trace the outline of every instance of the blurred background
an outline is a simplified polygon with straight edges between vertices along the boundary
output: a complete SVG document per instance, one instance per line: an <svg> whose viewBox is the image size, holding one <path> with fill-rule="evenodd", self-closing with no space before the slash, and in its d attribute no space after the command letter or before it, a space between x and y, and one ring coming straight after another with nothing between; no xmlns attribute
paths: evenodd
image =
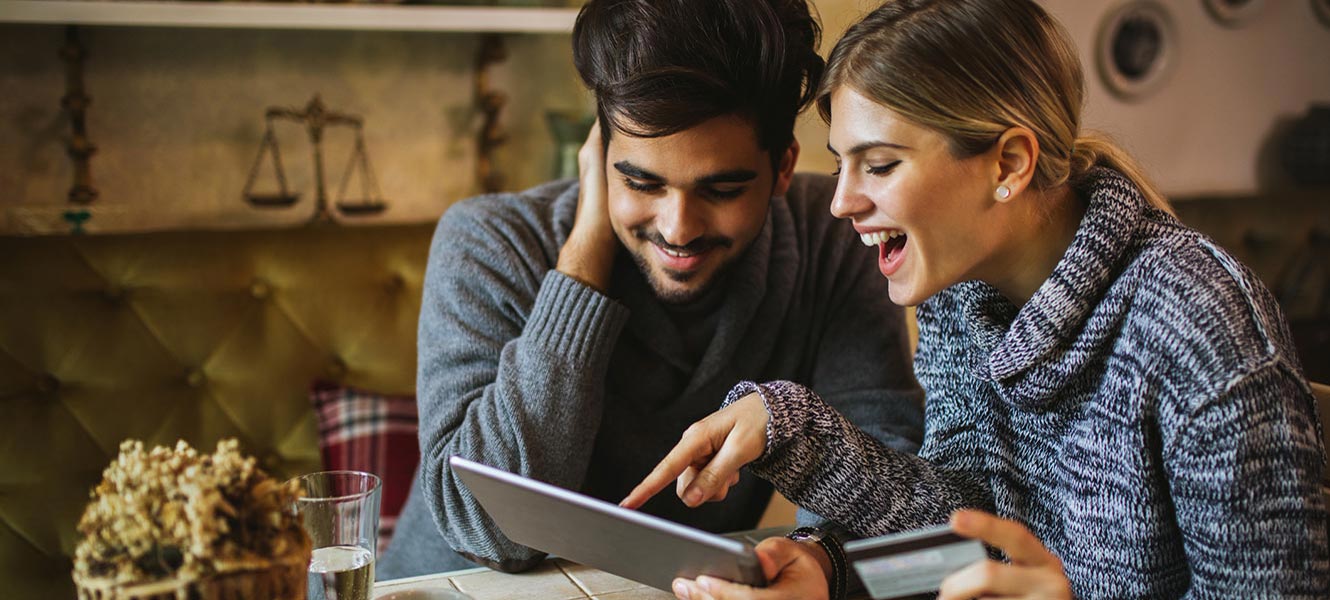
<svg viewBox="0 0 1330 600"><path fill-rule="evenodd" d="M304 107L317 93L329 109L362 116L365 150L387 208L361 223L434 221L451 202L478 192L476 138L485 121L474 82L485 33L453 30L446 13L416 32L390 21L333 29L310 23L276 29L262 13L237 26L143 26L154 16L126 13L117 25L84 25L74 34L85 51L81 69L87 96L86 131L97 150L90 167L99 200L87 205L86 232L119 232L182 228L234 228L301 223L312 209L313 171L308 134L299 123L283 122L274 127L288 184L307 198L303 209L258 212L243 200L244 187L265 137L264 110L271 106ZM1179 200L1221 196L1258 197L1290 187L1279 149L1291 133L1324 139L1324 125L1296 127L1316 102L1330 102L1330 11L1321 0L1170 0L1159 2L1111 0L1045 0L1044 4L1064 22L1083 53L1089 91L1085 125L1111 133L1138 155L1170 195ZM0 234L43 234L69 231L66 196L74 173L66 146L71 121L60 105L68 83L61 53L69 33L54 15L45 24L15 23L32 11L13 1L0 5L0 174ZM566 33L574 10L527 0L521 10L550 9L544 33L511 33L502 37L503 59L486 68L488 85L506 97L497 119L505 139L492 153L502 189L521 189L553 177L561 154L550 112L575 122L592 111L571 64ZM816 0L827 50L851 22L877 4L875 0ZM799 128L803 171L830 171L833 163L825 150L825 128L815 114L806 114ZM331 195L349 164L356 140L349 130L333 128L324 136L325 179ZM275 187L271 166L266 162L255 185ZM511 25L502 18L475 26L502 31ZM1323 154L1310 168L1327 169Z"/></svg>

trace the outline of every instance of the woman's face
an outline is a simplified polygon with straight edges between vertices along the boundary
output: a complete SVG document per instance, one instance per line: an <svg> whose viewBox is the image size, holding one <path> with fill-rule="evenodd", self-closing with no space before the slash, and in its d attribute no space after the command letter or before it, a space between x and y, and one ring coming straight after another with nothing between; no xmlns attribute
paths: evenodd
<svg viewBox="0 0 1330 600"><path fill-rule="evenodd" d="M838 186L830 209L835 216L850 220L866 245L876 246L881 273L890 280L889 298L898 305L916 305L950 285L972 279L984 279L1010 225L993 197L1000 172L995 150L962 160L954 157L944 136L913 123L844 85L832 93L829 148L837 159Z"/></svg>

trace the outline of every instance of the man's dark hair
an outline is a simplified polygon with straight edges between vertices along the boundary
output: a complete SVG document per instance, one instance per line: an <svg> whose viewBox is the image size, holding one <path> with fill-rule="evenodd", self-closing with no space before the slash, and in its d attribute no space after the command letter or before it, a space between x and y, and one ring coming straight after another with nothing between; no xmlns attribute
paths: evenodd
<svg viewBox="0 0 1330 600"><path fill-rule="evenodd" d="M603 142L608 142L611 129L637 137L664 137L717 117L734 114L753 122L761 149L770 151L774 166L792 142L795 117L814 97L825 63L817 53L820 29L805 0L591 0L579 12L572 36L575 66L584 82L596 95Z"/></svg>

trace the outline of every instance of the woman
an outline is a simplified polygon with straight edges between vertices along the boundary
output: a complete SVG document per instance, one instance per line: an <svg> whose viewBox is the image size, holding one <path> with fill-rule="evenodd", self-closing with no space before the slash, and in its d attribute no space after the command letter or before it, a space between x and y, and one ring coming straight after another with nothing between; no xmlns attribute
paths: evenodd
<svg viewBox="0 0 1330 600"><path fill-rule="evenodd" d="M797 383L743 383L732 391L723 410L694 425L651 475L622 504L635 507L675 479L685 504L719 499L745 464L799 504L866 537L943 523L1000 551L1006 561L981 561L946 578L939 597L1327 597L1326 505L1318 484L1324 457L1314 403L1277 304L1253 274L1211 241L1179 223L1134 163L1110 142L1078 133L1084 79L1073 47L1056 21L1031 0L902 0L886 4L852 27L832 51L818 106L831 126L829 147L837 155L839 184L831 212L852 222L866 244L876 246L893 302L918 306L919 345L914 368L927 396L925 443L918 457L882 448ZM707 578L675 583L680 598L811 598L844 593L845 566L835 544L802 544L775 538L757 548L773 585L760 591Z"/></svg>

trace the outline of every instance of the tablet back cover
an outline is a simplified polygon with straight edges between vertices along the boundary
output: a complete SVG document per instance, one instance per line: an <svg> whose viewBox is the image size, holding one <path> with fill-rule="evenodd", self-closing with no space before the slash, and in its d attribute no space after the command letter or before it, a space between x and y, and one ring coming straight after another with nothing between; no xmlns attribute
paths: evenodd
<svg viewBox="0 0 1330 600"><path fill-rule="evenodd" d="M452 468L505 535L514 542L666 591L675 577L693 578L706 575L755 586L765 586L765 580L751 546L695 529L457 457L451 457Z"/></svg>

